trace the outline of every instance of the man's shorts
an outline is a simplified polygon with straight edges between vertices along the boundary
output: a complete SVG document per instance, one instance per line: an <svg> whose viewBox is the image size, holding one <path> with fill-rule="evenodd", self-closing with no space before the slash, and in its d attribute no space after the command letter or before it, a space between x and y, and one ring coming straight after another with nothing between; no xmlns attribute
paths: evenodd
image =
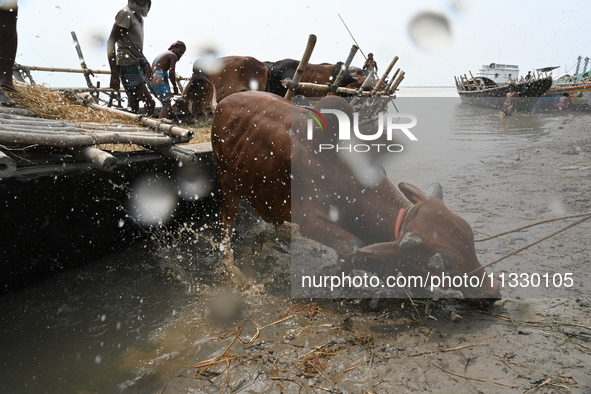
<svg viewBox="0 0 591 394"><path fill-rule="evenodd" d="M149 84L148 85L149 89L164 106L171 106L172 104L171 98L172 98L170 87L169 85L161 85L153 86Z"/></svg>
<svg viewBox="0 0 591 394"><path fill-rule="evenodd" d="M144 69L137 65L131 65L127 66L117 66L117 67L122 84L125 90L128 95L135 94L138 87L146 82L146 77Z"/></svg>

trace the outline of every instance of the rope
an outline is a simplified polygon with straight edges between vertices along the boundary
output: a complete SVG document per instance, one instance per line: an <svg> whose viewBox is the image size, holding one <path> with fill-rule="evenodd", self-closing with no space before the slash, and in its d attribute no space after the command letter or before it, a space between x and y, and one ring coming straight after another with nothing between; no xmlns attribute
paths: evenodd
<svg viewBox="0 0 591 394"><path fill-rule="evenodd" d="M586 213L574 214L560 217L547 219L536 222L532 224L527 225L511 230L504 232L485 238L477 239L473 242L481 242L496 238L505 235L516 232L538 225L554 221L565 219L587 216L591 215L591 211Z"/></svg>
<svg viewBox="0 0 591 394"><path fill-rule="evenodd" d="M569 225L546 236L535 241L500 258L492 262L486 264L481 267L485 268L491 266L530 247L535 245L554 236L575 226L591 218L591 213L586 213L584 217L580 220ZM480 269L479 268L472 271L467 274L471 274ZM562 219L560 218L556 218L555 220ZM581 214L577 216L582 216Z"/></svg>

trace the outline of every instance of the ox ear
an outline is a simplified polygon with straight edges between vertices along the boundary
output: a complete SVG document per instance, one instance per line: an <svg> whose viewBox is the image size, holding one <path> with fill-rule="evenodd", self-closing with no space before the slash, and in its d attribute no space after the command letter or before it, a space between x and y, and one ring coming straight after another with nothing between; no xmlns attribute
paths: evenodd
<svg viewBox="0 0 591 394"><path fill-rule="evenodd" d="M386 242L382 243L378 243L365 246L358 250L357 253L362 256L366 257L373 260L380 260L389 259L394 257L398 254L399 250L397 242Z"/></svg>
<svg viewBox="0 0 591 394"><path fill-rule="evenodd" d="M427 196L425 193L415 186L411 184L403 182L398 185L399 188L404 195L414 204L419 202L428 200L430 198L435 198L443 200L443 194L441 185L437 183L434 185L434 189L431 195Z"/></svg>
<svg viewBox="0 0 591 394"><path fill-rule="evenodd" d="M428 200L429 197L417 187L411 184L404 182L398 184L400 190L406 197L411 203L415 204L424 201Z"/></svg>

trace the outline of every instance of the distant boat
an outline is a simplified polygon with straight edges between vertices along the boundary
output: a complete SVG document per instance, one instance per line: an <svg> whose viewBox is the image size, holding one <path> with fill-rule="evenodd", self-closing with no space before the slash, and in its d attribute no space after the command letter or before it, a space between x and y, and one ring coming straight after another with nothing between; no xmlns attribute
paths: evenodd
<svg viewBox="0 0 591 394"><path fill-rule="evenodd" d="M538 104L540 108L554 107L558 103L560 98L566 93L570 99L569 109L584 111L591 111L591 71L585 71L585 72L573 75L565 74L555 79L550 89L542 95Z"/></svg>
<svg viewBox="0 0 591 394"><path fill-rule="evenodd" d="M539 97L547 91L551 86L553 81L551 76L539 78L533 77L531 79L513 83L498 84L486 77L473 77L469 79L464 77L456 78L456 83L457 91L463 103L472 105L497 109L502 109L504 103L510 86L514 86L514 90L518 93L518 97L514 102L514 110L523 112L532 111Z"/></svg>

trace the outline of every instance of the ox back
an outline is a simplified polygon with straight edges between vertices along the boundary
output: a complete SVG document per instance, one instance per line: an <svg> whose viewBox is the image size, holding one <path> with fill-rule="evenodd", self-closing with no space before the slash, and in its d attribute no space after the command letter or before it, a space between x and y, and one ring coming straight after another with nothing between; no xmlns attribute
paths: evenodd
<svg viewBox="0 0 591 394"><path fill-rule="evenodd" d="M265 90L267 84L268 68L265 64L252 57L246 56L226 56L218 59L218 67L209 68L199 66L199 61L195 62L192 77L175 105L180 111L189 115L189 121L193 121L197 115L207 115L214 110L220 100L234 93L252 90Z"/></svg>
<svg viewBox="0 0 591 394"><path fill-rule="evenodd" d="M467 273L480 275L485 273L476 256L472 229L466 221L449 211L442 200L441 188L437 186L433 195L428 196L414 186L404 183L398 185L400 191L390 182L381 166L377 168L379 175L370 186L364 179L358 179L347 163L336 152L322 152L319 143L335 142L338 119L334 114L325 112L326 127L314 126L314 135L322 136L317 140L310 140L306 132L310 111L273 94L261 92L245 92L230 96L220 102L213 119L211 140L223 194L222 215L225 241L229 251L240 199L245 198L265 221L278 224L288 220L298 224L301 234L334 249L343 257L342 263L328 269L326 273L337 274L351 269L352 256L358 255L382 269L391 269L393 265L406 267L407 271L416 272L433 268L458 277ZM498 284L492 281L477 288L465 287L458 288L468 298L497 298L501 295ZM323 109L337 109L351 117L354 109L341 97L330 96L320 99L313 109L320 114Z"/></svg>
<svg viewBox="0 0 591 394"><path fill-rule="evenodd" d="M270 67L267 87L267 91L278 95L284 97L287 91L287 87L283 86L282 81L288 79L292 80L299 64L299 61L292 59L285 59L276 62ZM342 61L335 64L309 64L302 76L301 82L306 82L324 85L325 84L334 82L343 65ZM345 75L339 86L344 87L356 83L355 77L348 72ZM300 89L296 91L296 94L303 95L307 97L317 97L323 95L317 91Z"/></svg>

